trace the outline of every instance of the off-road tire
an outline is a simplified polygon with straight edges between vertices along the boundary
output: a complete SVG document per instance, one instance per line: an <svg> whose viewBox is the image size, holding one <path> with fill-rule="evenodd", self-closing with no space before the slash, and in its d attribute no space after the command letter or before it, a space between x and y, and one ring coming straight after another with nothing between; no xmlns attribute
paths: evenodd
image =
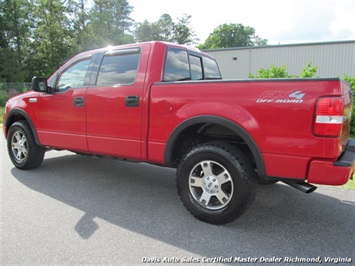
<svg viewBox="0 0 355 266"><path fill-rule="evenodd" d="M41 165L44 158L45 151L45 147L37 145L35 140L34 135L27 121L22 120L14 123L10 126L7 137L7 145L9 156L12 162L16 168L23 170L27 170L36 168Z"/></svg>
<svg viewBox="0 0 355 266"><path fill-rule="evenodd" d="M251 164L247 156L240 150L228 144L218 142L202 144L192 148L183 158L178 166L176 178L177 191L182 202L189 212L198 219L205 222L213 224L225 224L231 222L244 213L253 201L256 194L257 178L256 173Z"/></svg>

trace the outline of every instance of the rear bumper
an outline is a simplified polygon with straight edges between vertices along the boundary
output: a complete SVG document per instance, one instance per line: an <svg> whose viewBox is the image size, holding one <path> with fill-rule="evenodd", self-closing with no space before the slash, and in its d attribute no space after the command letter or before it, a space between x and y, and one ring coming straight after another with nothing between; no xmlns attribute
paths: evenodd
<svg viewBox="0 0 355 266"><path fill-rule="evenodd" d="M312 161L309 168L308 177L308 181L309 183L329 185L342 185L346 183L352 176L355 170L355 139L349 139L348 143L345 150L335 163L333 162L317 160Z"/></svg>

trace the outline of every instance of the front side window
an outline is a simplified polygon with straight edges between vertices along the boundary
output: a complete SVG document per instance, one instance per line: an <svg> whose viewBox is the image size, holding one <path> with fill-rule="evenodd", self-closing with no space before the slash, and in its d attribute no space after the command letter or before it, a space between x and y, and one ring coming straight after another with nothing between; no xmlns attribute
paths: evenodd
<svg viewBox="0 0 355 266"><path fill-rule="evenodd" d="M169 48L167 53L164 71L163 80L164 81L178 81L187 80L191 79L190 74L190 69L189 64L188 55L187 51L182 50L174 48Z"/></svg>
<svg viewBox="0 0 355 266"><path fill-rule="evenodd" d="M57 82L58 86L57 87L57 91L64 91L71 88L81 87L84 86L85 75L86 75L90 61L90 59L86 59L78 62L66 69L60 76Z"/></svg>
<svg viewBox="0 0 355 266"><path fill-rule="evenodd" d="M107 86L111 85L111 86L119 84L121 85L125 85L134 83L137 75L139 60L140 56L139 52L131 53L121 53L115 54L111 54L105 55L101 64L98 76L96 86Z"/></svg>

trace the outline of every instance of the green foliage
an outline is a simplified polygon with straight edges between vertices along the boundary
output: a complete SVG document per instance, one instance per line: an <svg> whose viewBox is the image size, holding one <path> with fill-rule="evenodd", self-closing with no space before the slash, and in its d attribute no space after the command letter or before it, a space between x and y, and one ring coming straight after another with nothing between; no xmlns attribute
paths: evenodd
<svg viewBox="0 0 355 266"><path fill-rule="evenodd" d="M4 107L0 105L0 125L3 121L3 116L5 112L5 108Z"/></svg>
<svg viewBox="0 0 355 266"><path fill-rule="evenodd" d="M30 42L31 32L31 28L33 28L33 20L31 15L33 10L30 1L24 0L9 0L5 1L0 1L0 58L1 62L0 71L0 80L5 80L9 82L13 82L17 80L22 80L26 78L27 74L27 70L24 61L28 55L28 43Z"/></svg>
<svg viewBox="0 0 355 266"><path fill-rule="evenodd" d="M350 180L344 185L341 187L349 190L355 190L355 179L351 180Z"/></svg>
<svg viewBox="0 0 355 266"><path fill-rule="evenodd" d="M196 35L194 31L192 30L190 26L190 22L191 16L186 14L181 18L179 18L177 23L175 23L174 28L174 42L180 44L193 44L198 42L199 40Z"/></svg>
<svg viewBox="0 0 355 266"><path fill-rule="evenodd" d="M5 106L7 100L21 93L28 91L31 85L30 83L0 83L0 107Z"/></svg>
<svg viewBox="0 0 355 266"><path fill-rule="evenodd" d="M276 65L270 65L272 66L268 69L266 69L262 68L258 70L257 75L249 74L249 78L259 79L276 78L287 78L291 77L288 73L286 69L287 67L288 66L284 65L280 67L274 66Z"/></svg>
<svg viewBox="0 0 355 266"><path fill-rule="evenodd" d="M221 48L238 47L245 46L266 45L268 41L259 37L255 35L255 29L249 26L245 26L241 24L222 24L215 29L209 36L204 43L199 46L200 49L210 49Z"/></svg>
<svg viewBox="0 0 355 266"><path fill-rule="evenodd" d="M41 76L48 77L69 58L80 52L110 45L116 45L148 40L161 40L184 44L192 44L199 41L190 26L190 16L186 15L174 22L168 14L163 14L157 22L151 23L147 21L135 24L130 16L133 9L128 0L8 0L0 2L0 82L27 82L34 76Z"/></svg>
<svg viewBox="0 0 355 266"><path fill-rule="evenodd" d="M294 76L290 75L287 71L287 65L284 65L280 67L273 65L268 69L264 69L264 68L259 69L256 75L251 74L250 72L249 77L250 78L258 79L277 78L298 78L296 77L305 78L311 78L316 76L318 67L316 66L312 66L312 62L310 62L306 64L301 73L299 76Z"/></svg>
<svg viewBox="0 0 355 266"><path fill-rule="evenodd" d="M348 82L349 83L352 90L353 94L355 94L355 77L351 77L346 74L341 78L344 80Z"/></svg>
<svg viewBox="0 0 355 266"><path fill-rule="evenodd" d="M71 23L69 16L71 10L70 7L65 4L66 0L37 0L37 5L34 7L33 14L37 19L33 22L35 27L32 34L33 41L29 45L30 49L35 52L31 54L29 63L35 70L30 72L30 77L35 75L48 77L63 63L63 59L70 57L73 46L73 40L74 36L72 28L70 27Z"/></svg>
<svg viewBox="0 0 355 266"><path fill-rule="evenodd" d="M0 90L0 107L4 107L6 103L6 101L10 98L8 94L5 90Z"/></svg>
<svg viewBox="0 0 355 266"><path fill-rule="evenodd" d="M126 0L93 0L94 4L92 8L89 13L89 17L91 20L88 26L88 30L92 36L91 43L92 47L97 48L106 46L111 45L116 45L134 42L133 36L129 34L130 28L133 24L132 20L129 16L133 9Z"/></svg>
<svg viewBox="0 0 355 266"><path fill-rule="evenodd" d="M355 95L355 77L351 77L347 75L345 75L341 78L346 81L350 84L350 85L352 92L353 98ZM355 104L353 104L352 109L352 116L350 132L353 137L355 134Z"/></svg>
<svg viewBox="0 0 355 266"><path fill-rule="evenodd" d="M315 77L317 72L318 68L317 66L312 66L312 63L310 62L308 63L307 63L302 72L300 75L300 78L311 78Z"/></svg>
<svg viewBox="0 0 355 266"><path fill-rule="evenodd" d="M146 20L141 23L136 23L135 35L135 39L139 42L157 40L177 43L180 44L192 44L197 42L196 34L192 30L189 25L191 16L189 15L185 15L176 22L173 21L170 15L167 14L163 14L158 21L150 23Z"/></svg>

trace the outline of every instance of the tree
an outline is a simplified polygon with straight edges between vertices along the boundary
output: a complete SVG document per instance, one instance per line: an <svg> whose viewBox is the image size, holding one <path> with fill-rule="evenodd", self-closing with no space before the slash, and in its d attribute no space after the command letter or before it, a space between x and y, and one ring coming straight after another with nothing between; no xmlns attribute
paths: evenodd
<svg viewBox="0 0 355 266"><path fill-rule="evenodd" d="M92 45L93 34L89 26L90 21L90 14L89 16L90 9L87 8L87 0L76 0L78 1L73 3L73 9L72 11L74 19L73 20L73 25L75 40L75 53L82 52L94 48Z"/></svg>
<svg viewBox="0 0 355 266"><path fill-rule="evenodd" d="M133 9L126 0L93 0L94 4L90 13L91 21L88 25L92 33L91 44L92 47L95 48L101 47L109 45L116 45L128 43L133 42L133 37L130 33L130 28L133 24L133 20L129 17Z"/></svg>
<svg viewBox="0 0 355 266"><path fill-rule="evenodd" d="M175 23L169 14L163 14L158 21L150 23L146 20L141 23L136 23L135 37L136 41L140 42L147 41L151 41L155 40L171 42L181 44L190 44L195 43L199 40L196 37L196 35L190 26L190 20L191 16L186 14Z"/></svg>
<svg viewBox="0 0 355 266"><path fill-rule="evenodd" d="M32 65L32 72L30 76L39 75L48 76L52 73L68 58L72 55L74 38L74 32L72 26L72 21L70 20L71 8L65 0L37 0L34 11L35 23L35 28L32 35L33 40L30 46L31 50L31 56L28 63Z"/></svg>
<svg viewBox="0 0 355 266"><path fill-rule="evenodd" d="M222 24L215 29L209 36L206 40L205 43L199 46L200 50L201 49L227 48L232 47L253 46L258 45L267 45L267 39L262 39L255 35L255 29L249 26L245 26L241 24Z"/></svg>
<svg viewBox="0 0 355 266"><path fill-rule="evenodd" d="M159 40L171 42L173 42L174 36L174 27L175 25L170 15L166 14L163 14L155 24L156 29L160 29L159 32Z"/></svg>
<svg viewBox="0 0 355 266"><path fill-rule="evenodd" d="M0 27L1 31L0 36L0 59L2 63L0 69L0 79L8 82L23 81L27 75L27 69L24 63L25 58L27 57L26 50L31 33L31 21L29 17L32 12L32 7L28 0L8 0L0 2Z"/></svg>
<svg viewBox="0 0 355 266"><path fill-rule="evenodd" d="M159 31L158 27L155 26L154 23L151 23L147 20L142 21L144 22L138 23L136 24L136 28L134 33L136 41L141 42L156 40L159 40L160 36L159 35Z"/></svg>
<svg viewBox="0 0 355 266"><path fill-rule="evenodd" d="M175 25L174 30L174 42L178 43L179 44L193 44L198 42L199 40L196 35L194 31L191 29L190 24L191 15L189 15L185 14L182 18L178 19L178 21Z"/></svg>
<svg viewBox="0 0 355 266"><path fill-rule="evenodd" d="M352 77L346 74L344 75L343 75L342 79L348 82L349 84L353 95L355 95L355 76ZM350 132L352 136L355 135L355 116L353 115L352 116L350 128ZM355 106L353 103L352 108L352 114L354 114L355 114Z"/></svg>

